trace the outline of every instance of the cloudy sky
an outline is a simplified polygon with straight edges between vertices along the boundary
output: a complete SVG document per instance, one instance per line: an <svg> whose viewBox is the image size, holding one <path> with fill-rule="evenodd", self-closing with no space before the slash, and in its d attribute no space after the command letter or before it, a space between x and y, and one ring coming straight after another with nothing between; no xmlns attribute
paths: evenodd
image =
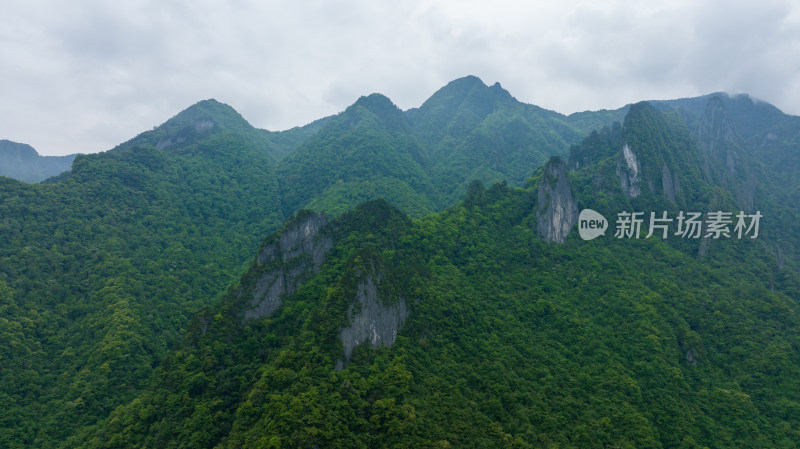
<svg viewBox="0 0 800 449"><path fill-rule="evenodd" d="M689 97L717 91L745 92L776 105L785 112L800 116L800 5L792 0L722 1L587 1L357 0L353 1L161 0L122 1L0 0L0 138L27 143L46 155L101 152L163 122L200 99L213 98L235 107L253 126L274 130L287 129L343 110L361 95L382 92L404 109L418 106L446 82L472 73L488 84L499 82L519 100L564 113L621 106L637 100Z"/></svg>

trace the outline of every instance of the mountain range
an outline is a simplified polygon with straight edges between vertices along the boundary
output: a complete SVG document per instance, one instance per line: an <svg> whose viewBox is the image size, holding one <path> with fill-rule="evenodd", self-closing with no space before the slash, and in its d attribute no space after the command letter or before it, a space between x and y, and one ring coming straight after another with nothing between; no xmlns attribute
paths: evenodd
<svg viewBox="0 0 800 449"><path fill-rule="evenodd" d="M0 140L0 175L26 182L39 182L69 170L76 155L60 156L41 156L31 146L6 140Z"/></svg>
<svg viewBox="0 0 800 449"><path fill-rule="evenodd" d="M402 111L380 93L362 97L341 113L282 133L255 129L229 106L207 99L105 153L76 156L69 171L37 185L0 177L0 369L0 446L10 447L792 447L800 438L800 370L798 236L800 119L744 95L712 94L697 98L636 103L614 111L581 112L567 116L519 102L500 86L469 76L447 84L418 108ZM606 234L588 242L579 237L579 210L592 209L609 221ZM634 211L643 213L642 232L625 234L619 224ZM689 212L703 217L696 237L678 232ZM726 232L714 232L713 214L728 218ZM737 215L760 224L736 232ZM647 228L657 215L669 232Z"/></svg>

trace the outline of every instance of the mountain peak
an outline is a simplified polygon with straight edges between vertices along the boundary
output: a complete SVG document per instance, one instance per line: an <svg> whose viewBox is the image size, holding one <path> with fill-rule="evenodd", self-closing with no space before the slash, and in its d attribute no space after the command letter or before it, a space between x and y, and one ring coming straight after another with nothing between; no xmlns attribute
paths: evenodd
<svg viewBox="0 0 800 449"><path fill-rule="evenodd" d="M408 124L406 118L401 110L387 97L378 93L374 93L367 96L362 96L350 107L344 112L347 117L358 113L359 108L363 108L377 118L387 129L396 130L404 130L408 129Z"/></svg>
<svg viewBox="0 0 800 449"><path fill-rule="evenodd" d="M0 140L0 154L9 157L15 157L23 159L33 159L39 156L38 152L34 148L29 145L15 142L2 139L4 140Z"/></svg>
<svg viewBox="0 0 800 449"><path fill-rule="evenodd" d="M452 81L437 91L416 110L413 116L414 126L425 135L435 139L449 133L454 127L460 129L474 126L486 117L496 111L499 107L511 105L518 103L498 82L489 87L478 77L470 75Z"/></svg>
<svg viewBox="0 0 800 449"><path fill-rule="evenodd" d="M479 77L473 75L469 75L464 77L453 80L434 94L428 101L435 99L438 96L445 97L449 99L461 99L462 102L473 98L479 97L484 100L490 99L496 101L512 98L509 92L504 89L499 82L495 82L491 87L484 83ZM426 106L423 104L420 109Z"/></svg>
<svg viewBox="0 0 800 449"><path fill-rule="evenodd" d="M477 86L488 87L478 76L472 75L468 75L463 77L453 80L446 85L443 89L450 87L462 87L473 88Z"/></svg>
<svg viewBox="0 0 800 449"><path fill-rule="evenodd" d="M183 126L190 123L196 127L205 128L209 128L216 126L225 129L252 129L252 126L232 107L224 103L219 102L214 99L206 99L198 102L184 110L171 119L164 123L163 126L176 122Z"/></svg>
<svg viewBox="0 0 800 449"><path fill-rule="evenodd" d="M120 151L137 145L152 146L161 150L192 140L202 135L222 130L227 130L236 132L249 133L255 130L235 109L214 99L206 99L193 104L151 131L145 132L132 139L116 147L111 151Z"/></svg>
<svg viewBox="0 0 800 449"><path fill-rule="evenodd" d="M397 107L389 98L382 94L378 93L373 93L367 96L361 96L354 104L354 106L360 106L364 107L372 112L376 112L397 109Z"/></svg>

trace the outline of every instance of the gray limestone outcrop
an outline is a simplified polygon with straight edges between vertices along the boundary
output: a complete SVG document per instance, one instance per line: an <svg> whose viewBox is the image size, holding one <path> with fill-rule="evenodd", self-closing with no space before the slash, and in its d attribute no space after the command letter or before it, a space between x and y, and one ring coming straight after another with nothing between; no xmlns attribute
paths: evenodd
<svg viewBox="0 0 800 449"><path fill-rule="evenodd" d="M339 335L344 349L345 359L349 361L355 348L362 344L368 343L374 348L381 345L390 346L394 344L398 333L408 317L409 311L405 301L402 297L392 304L384 304L379 300L378 286L381 280L381 274L373 275L369 274L358 283L355 300L351 305L348 311L348 319L350 326L341 329ZM341 363L337 366L341 369Z"/></svg>
<svg viewBox="0 0 800 449"><path fill-rule="evenodd" d="M662 186L663 192L665 197L674 202L676 201L676 197L680 192L680 186L678 178L677 173L673 174L667 165L663 163L662 168Z"/></svg>
<svg viewBox="0 0 800 449"><path fill-rule="evenodd" d="M627 143L625 143L618 159L616 169L616 173L620 178L621 185L623 190L628 197L633 198L637 197L641 192L639 184L641 167L638 159Z"/></svg>
<svg viewBox="0 0 800 449"><path fill-rule="evenodd" d="M217 123L208 118L201 118L193 121L185 127L170 135L163 137L156 143L155 147L159 150L163 150L173 145L183 143L192 133L192 129L194 133L201 134L212 130L217 127Z"/></svg>
<svg viewBox="0 0 800 449"><path fill-rule="evenodd" d="M319 271L327 253L333 246L333 240L320 232L328 221L323 214L310 214L303 219L283 231L276 241L265 246L259 254L256 261L258 265L273 267L262 273L250 292L249 306L244 315L245 321L270 315L282 305L284 297L293 294L307 276Z"/></svg>
<svg viewBox="0 0 800 449"><path fill-rule="evenodd" d="M563 243L577 220L578 214L577 202L569 182L565 163L557 158L553 158L545 165L542 177L540 179L538 187L537 225L539 238L549 243Z"/></svg>

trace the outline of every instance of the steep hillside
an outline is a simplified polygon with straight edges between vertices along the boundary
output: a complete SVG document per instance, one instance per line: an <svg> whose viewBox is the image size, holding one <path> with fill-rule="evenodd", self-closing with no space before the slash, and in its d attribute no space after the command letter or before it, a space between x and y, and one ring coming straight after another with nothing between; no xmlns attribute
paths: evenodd
<svg viewBox="0 0 800 449"><path fill-rule="evenodd" d="M418 109L403 112L380 94L363 97L342 113L293 130L272 132L253 128L229 106L208 99L107 153L76 157L71 171L34 186L0 177L0 387L0 447L66 447L475 446L791 447L798 438L797 332L799 199L796 118L744 97L711 96L564 116L520 103L500 87L469 76L446 85ZM578 237L579 211L590 207L608 220L606 234L588 242ZM712 213L727 214L727 232L714 238ZM635 212L642 220L638 239L622 220ZM757 239L753 227L736 228L739 215L751 225L757 213L761 218ZM689 220L683 213L701 216L697 235L687 232Z"/></svg>
<svg viewBox="0 0 800 449"><path fill-rule="evenodd" d="M377 93L360 99L342 113L328 120L321 130L280 161L279 170L283 211L288 213L307 206L338 214L363 201L377 197L384 197L415 216L423 216L437 209L437 196L428 174L425 170L426 154L417 142L403 113L387 98Z"/></svg>
<svg viewBox="0 0 800 449"><path fill-rule="evenodd" d="M542 166L552 155L565 155L570 144L577 143L585 134L570 124L563 115L517 101L497 83L488 87L478 77L470 76L453 81L435 93L417 109L408 114L418 141L429 150L429 172L436 187L444 199L444 204L450 204L461 198L470 182L477 179L485 183L507 181L513 185L521 185L530 175L532 168Z"/></svg>
<svg viewBox="0 0 800 449"><path fill-rule="evenodd" d="M385 197L418 217L449 205L431 181L429 151L419 143L406 115L383 96L364 97L343 113L296 129L275 133L253 128L231 107L212 100L199 102L155 129L143 133L106 153L76 157L72 171L41 185L26 185L6 178L0 185L0 233L3 237L0 260L4 296L3 335L0 404L4 410L0 428L0 445L7 447L55 447L72 438L91 434L99 418L139 393L151 372L182 333L186 322L201 306L215 303L218 293L233 279L262 234L275 230L286 217L307 204L337 215L370 198Z"/></svg>
<svg viewBox="0 0 800 449"><path fill-rule="evenodd" d="M28 185L4 177L0 181L0 278L4 291L0 332L0 409L0 447L54 447L136 394L173 343L180 338L187 321L201 306L214 303L217 293L238 276L243 262L257 246L258 236L275 229L283 220L279 205L277 181L271 158L232 135L217 134L184 147L181 155L145 147L133 147L123 151L76 157L70 174L56 183Z"/></svg>
<svg viewBox="0 0 800 449"><path fill-rule="evenodd" d="M682 120L643 103L632 106L620 129L588 137L572 154L589 163L570 175L566 164L555 157L521 190L497 184L487 190L473 182L463 203L416 222L383 201L368 202L334 220L302 211L262 244L249 269L218 305L198 315L182 343L155 372L150 387L134 401L114 411L97 434L81 443L80 447L513 447L791 447L800 437L800 350L798 306L800 280L794 258L777 263L774 248L783 244L774 204L765 203L759 236L750 231L713 238L708 211L739 212L734 193L703 179L700 151ZM681 210L705 213L698 237L677 234L674 221L666 234L647 237L648 216L640 233L615 235L623 211L666 212L674 219ZM578 238L576 213L583 207L601 211L611 222L608 234L588 242Z"/></svg>
<svg viewBox="0 0 800 449"><path fill-rule="evenodd" d="M682 117L698 147L704 178L711 184L728 192L742 210L771 209L770 219L781 225L771 227L781 244L775 247L776 259L783 259L784 253L789 252L800 256L800 251L794 237L800 229L797 224L800 217L800 178L796 175L800 169L800 118L783 114L774 106L753 99L746 95L731 96L723 93L701 97L661 103L660 107L668 106Z"/></svg>

